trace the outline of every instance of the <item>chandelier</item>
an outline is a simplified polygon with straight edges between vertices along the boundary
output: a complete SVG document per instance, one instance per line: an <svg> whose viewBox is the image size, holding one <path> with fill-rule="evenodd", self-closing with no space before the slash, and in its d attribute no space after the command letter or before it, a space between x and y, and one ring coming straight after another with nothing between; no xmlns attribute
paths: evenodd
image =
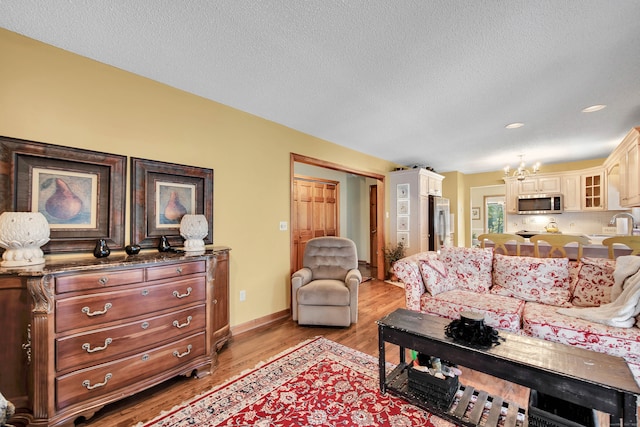
<svg viewBox="0 0 640 427"><path fill-rule="evenodd" d="M523 159L523 155L520 155L520 162L518 168L514 170L512 176L516 178L516 179L520 181L524 180L528 177L537 174L540 167L540 163L538 162L533 165L531 171L526 168ZM510 166L506 165L504 169L504 175L509 177L511 169Z"/></svg>

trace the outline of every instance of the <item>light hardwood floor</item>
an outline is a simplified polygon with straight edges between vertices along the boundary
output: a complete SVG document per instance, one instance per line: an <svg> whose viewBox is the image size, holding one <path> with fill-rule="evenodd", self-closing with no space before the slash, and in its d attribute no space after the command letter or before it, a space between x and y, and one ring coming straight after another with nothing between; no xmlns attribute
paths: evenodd
<svg viewBox="0 0 640 427"><path fill-rule="evenodd" d="M219 355L217 368L213 375L200 379L180 377L166 382L146 391L107 406L98 412L89 421L77 423L82 426L131 426L141 421L146 421L196 395L204 392L232 377L252 368L257 364L304 340L318 336L322 336L373 356L378 356L378 345L376 320L397 308L404 307L404 289L375 279L364 283L360 286L359 303L359 322L348 328L318 327L299 326L290 319L282 320L268 326L252 330L233 337L221 351ZM462 381L525 406L528 398L528 389L464 369ZM387 352L388 360L397 364L399 358L397 347L389 345Z"/></svg>

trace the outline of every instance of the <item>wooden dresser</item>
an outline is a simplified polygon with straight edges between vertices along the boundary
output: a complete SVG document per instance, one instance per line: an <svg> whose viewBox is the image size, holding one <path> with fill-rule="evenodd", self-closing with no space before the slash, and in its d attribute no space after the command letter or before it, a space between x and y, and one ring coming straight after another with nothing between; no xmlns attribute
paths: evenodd
<svg viewBox="0 0 640 427"><path fill-rule="evenodd" d="M131 395L177 375L202 377L213 372L218 352L230 337L228 301L228 270L229 248L215 248L200 255L165 253L145 253L133 256L115 255L102 259L65 259L26 269L0 269L0 326L4 334L0 350L0 392L17 406L15 421L34 426L72 425L78 416L90 417L106 404Z"/></svg>

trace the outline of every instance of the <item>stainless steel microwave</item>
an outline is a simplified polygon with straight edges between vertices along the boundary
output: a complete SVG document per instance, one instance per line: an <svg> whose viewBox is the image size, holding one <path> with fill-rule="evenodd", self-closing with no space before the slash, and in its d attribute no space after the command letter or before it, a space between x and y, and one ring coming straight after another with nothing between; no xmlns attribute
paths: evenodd
<svg viewBox="0 0 640 427"><path fill-rule="evenodd" d="M519 195L517 201L517 208L518 214L553 214L562 213L563 209L563 196L560 194L552 194L548 195L544 194L532 194L530 195Z"/></svg>

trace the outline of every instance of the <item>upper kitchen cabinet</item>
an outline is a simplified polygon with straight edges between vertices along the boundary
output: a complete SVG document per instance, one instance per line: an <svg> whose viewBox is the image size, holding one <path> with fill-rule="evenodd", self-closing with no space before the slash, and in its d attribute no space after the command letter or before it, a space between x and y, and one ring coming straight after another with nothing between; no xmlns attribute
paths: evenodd
<svg viewBox="0 0 640 427"><path fill-rule="evenodd" d="M581 176L581 200L582 210L588 211L593 210L606 210L606 205L605 176L603 167L594 168L582 171Z"/></svg>
<svg viewBox="0 0 640 427"><path fill-rule="evenodd" d="M535 194L540 193L544 194L559 193L561 192L561 179L559 175L552 175L550 176L546 176L532 177L518 182L519 190L519 194Z"/></svg>
<svg viewBox="0 0 640 427"><path fill-rule="evenodd" d="M636 207L640 206L640 127L636 127L631 130L606 160L605 165L607 176L610 181L614 182L619 178L619 206L626 208Z"/></svg>
<svg viewBox="0 0 640 427"><path fill-rule="evenodd" d="M562 185L561 193L563 194L563 210L566 212L575 212L600 210L605 210L606 206L606 195L604 169L601 167L587 169L564 173L561 175Z"/></svg>
<svg viewBox="0 0 640 427"><path fill-rule="evenodd" d="M566 212L578 212L582 210L581 183L581 176L579 172L567 173L562 176L562 188L561 186L563 197L563 210Z"/></svg>

